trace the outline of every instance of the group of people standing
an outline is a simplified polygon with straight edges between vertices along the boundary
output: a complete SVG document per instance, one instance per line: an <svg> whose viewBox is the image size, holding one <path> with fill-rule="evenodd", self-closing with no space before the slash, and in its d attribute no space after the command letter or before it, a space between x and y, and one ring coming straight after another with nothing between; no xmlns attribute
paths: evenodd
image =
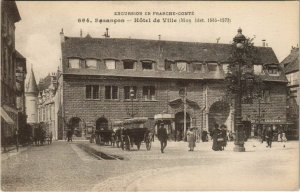
<svg viewBox="0 0 300 192"><path fill-rule="evenodd" d="M227 144L228 139L227 134L227 128L224 124L220 126L217 124L215 124L214 129L210 134L210 135L212 138L213 142L212 149L215 151L223 151Z"/></svg>
<svg viewBox="0 0 300 192"><path fill-rule="evenodd" d="M267 126L269 127L264 127L262 128L260 134L261 138L261 142L262 144L265 140L267 142L267 146L265 146L270 148L272 147L272 143L274 139L274 136L276 141L276 136L278 137L277 140L277 141L282 142L286 142L287 140L286 136L283 130L279 130L276 134L271 126Z"/></svg>
<svg viewBox="0 0 300 192"><path fill-rule="evenodd" d="M224 125L219 126L218 124L215 124L215 128L210 134L213 140L213 144L212 149L215 151L223 151L227 144L228 139L227 134L227 127ZM160 124L158 127L157 134L158 140L160 141L161 147L161 153L164 153L164 149L165 149L167 145L168 135L166 128L165 129L164 124ZM189 128L186 133L189 151L194 151L194 149L196 146L196 133L194 128Z"/></svg>

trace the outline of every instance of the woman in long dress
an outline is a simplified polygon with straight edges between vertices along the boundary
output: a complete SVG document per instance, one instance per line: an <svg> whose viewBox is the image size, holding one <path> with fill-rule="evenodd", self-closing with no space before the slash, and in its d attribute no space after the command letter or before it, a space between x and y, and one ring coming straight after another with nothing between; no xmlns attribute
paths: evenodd
<svg viewBox="0 0 300 192"><path fill-rule="evenodd" d="M190 151L194 151L195 145L196 147L195 141L196 143L196 135L192 128L190 129L188 129L187 134L187 139L189 150Z"/></svg>
<svg viewBox="0 0 300 192"><path fill-rule="evenodd" d="M215 123L215 128L212 133L213 144L212 149L215 151L222 151L222 143L223 139L222 135L222 131L217 123L216 125Z"/></svg>

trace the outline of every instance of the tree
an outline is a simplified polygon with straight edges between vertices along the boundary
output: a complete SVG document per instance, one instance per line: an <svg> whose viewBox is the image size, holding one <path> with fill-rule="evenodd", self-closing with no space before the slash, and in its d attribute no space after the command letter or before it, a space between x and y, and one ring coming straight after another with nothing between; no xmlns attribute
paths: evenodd
<svg viewBox="0 0 300 192"><path fill-rule="evenodd" d="M254 75L254 64L260 63L258 56L257 49L253 43L254 38L246 38L243 44L240 44L234 41L231 47L231 54L229 60L229 64L225 80L226 84L226 97L231 99L235 97L239 90L241 93L242 98L242 103L252 104L254 98L261 97L261 92L265 86L262 79L259 75ZM239 72L240 72L241 90L238 85ZM240 66L240 71L239 70L239 64Z"/></svg>

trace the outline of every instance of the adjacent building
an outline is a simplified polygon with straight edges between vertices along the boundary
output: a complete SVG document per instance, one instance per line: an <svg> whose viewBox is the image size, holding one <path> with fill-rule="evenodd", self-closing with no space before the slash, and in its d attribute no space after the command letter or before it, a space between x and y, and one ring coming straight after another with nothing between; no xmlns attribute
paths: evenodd
<svg viewBox="0 0 300 192"><path fill-rule="evenodd" d="M45 128L47 133L53 132L52 133L54 141L55 140L57 139L58 135L57 126L58 128L58 117L57 112L58 114L58 104L57 97L58 95L56 94L57 90L58 83L57 78L57 73L52 73L47 76L39 81L38 87L39 91L38 100L38 108L37 106L38 114L38 122L43 124Z"/></svg>
<svg viewBox="0 0 300 192"><path fill-rule="evenodd" d="M25 98L25 82L27 71L26 62L26 58L23 56L17 51L16 52L16 88L17 92L16 104L18 111L18 125L20 140L21 143L25 143L28 139L30 135L30 130L27 125L26 103Z"/></svg>
<svg viewBox="0 0 300 192"><path fill-rule="evenodd" d="M18 126L18 112L16 102L17 95L16 78L16 68L17 53L15 49L15 23L21 20L15 1L1 1L1 138L2 146L5 146L10 143L14 143L14 139L17 132Z"/></svg>
<svg viewBox="0 0 300 192"><path fill-rule="evenodd" d="M196 126L202 129L212 130L214 123L226 124L229 130L233 130L234 118L234 107L232 102L225 99L225 88L224 81L228 67L231 48L230 44L171 41L115 38L94 38L89 35L85 37L69 37L60 32L61 39L62 59L61 67L62 72L59 78L58 94L61 98L59 105L59 116L66 123L59 123L58 138L62 139L67 129L66 125L74 131L75 136L84 137L90 134L93 129L111 129L114 123L131 117L146 117L153 121L154 115L164 113L172 114L175 118L172 128L172 136L183 134L184 121L187 127ZM260 98L255 99L251 102L243 103L243 120L247 126L247 131L256 134L256 128L258 124L265 124L275 126L286 124L286 87L287 81L274 52L271 47L257 47L256 57L258 62L254 64L253 70L267 85Z"/></svg>
<svg viewBox="0 0 300 192"><path fill-rule="evenodd" d="M288 100L288 104L287 115L288 121L292 122L294 124L290 125L293 127L293 135L297 137L298 137L299 125L299 47L292 47L291 52L281 63L282 67L284 67L284 71L286 76L288 80L288 93L289 91Z"/></svg>
<svg viewBox="0 0 300 192"><path fill-rule="evenodd" d="M38 123L38 112L37 108L38 104L38 95L39 91L37 85L35 77L32 66L31 68L31 71L29 77L25 90L26 106L27 119L27 123L32 125Z"/></svg>

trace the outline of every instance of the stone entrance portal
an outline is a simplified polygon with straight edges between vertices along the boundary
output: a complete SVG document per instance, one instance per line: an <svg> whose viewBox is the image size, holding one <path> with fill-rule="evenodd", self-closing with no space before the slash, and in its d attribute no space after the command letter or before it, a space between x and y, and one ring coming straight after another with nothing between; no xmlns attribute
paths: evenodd
<svg viewBox="0 0 300 192"><path fill-rule="evenodd" d="M228 128L228 119L230 115L230 105L226 102L220 101L216 101L218 102L213 103L210 108L209 111L208 119L209 127L209 131L212 131L214 128L214 124L216 124L216 122L219 126L223 124L225 124Z"/></svg>
<svg viewBox="0 0 300 192"><path fill-rule="evenodd" d="M178 141L183 140L184 138L184 112L179 112L175 114L175 140ZM186 129L190 128L191 124L191 119L189 114L187 112L186 115Z"/></svg>

